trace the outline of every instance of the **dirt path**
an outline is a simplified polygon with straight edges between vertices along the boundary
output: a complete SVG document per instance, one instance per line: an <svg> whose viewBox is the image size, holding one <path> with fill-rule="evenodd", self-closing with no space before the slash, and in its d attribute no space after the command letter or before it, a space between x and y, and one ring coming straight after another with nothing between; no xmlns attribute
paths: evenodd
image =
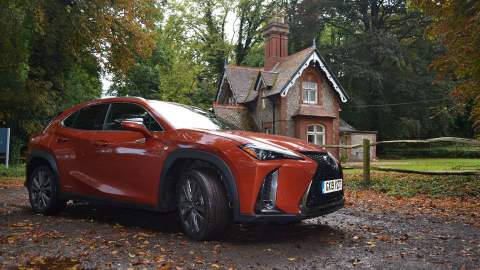
<svg viewBox="0 0 480 270"><path fill-rule="evenodd" d="M350 269L462 269L480 269L480 229L467 218L460 219L419 211L392 211L391 207L383 208L378 201L361 200L358 194L349 195L356 203L349 203L346 208L333 214L294 225L233 226L224 240L219 242L193 242L180 233L174 215L159 215L154 213L102 206L79 204L71 206L57 217L46 217L32 214L27 204L26 192L21 186L0 186L0 269L17 269L21 266L32 267L39 269L63 269L75 266L81 269L170 269ZM407 204L401 207L415 207Z"/></svg>

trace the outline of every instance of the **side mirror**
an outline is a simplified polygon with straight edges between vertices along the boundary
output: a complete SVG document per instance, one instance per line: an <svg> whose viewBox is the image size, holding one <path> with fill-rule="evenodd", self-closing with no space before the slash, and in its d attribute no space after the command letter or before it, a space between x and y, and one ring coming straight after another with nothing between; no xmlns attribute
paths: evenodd
<svg viewBox="0 0 480 270"><path fill-rule="evenodd" d="M137 122L131 121L122 121L121 124L122 128L126 130L134 131L142 133L146 138L149 138L153 136L153 134L142 124Z"/></svg>

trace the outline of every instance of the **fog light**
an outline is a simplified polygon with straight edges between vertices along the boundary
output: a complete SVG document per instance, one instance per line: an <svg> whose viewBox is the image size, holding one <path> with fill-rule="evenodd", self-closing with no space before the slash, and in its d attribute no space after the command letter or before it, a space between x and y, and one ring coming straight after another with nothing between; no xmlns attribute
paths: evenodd
<svg viewBox="0 0 480 270"><path fill-rule="evenodd" d="M276 198L278 183L278 169L265 177L259 195L257 203L257 210L263 213L278 212L276 209Z"/></svg>

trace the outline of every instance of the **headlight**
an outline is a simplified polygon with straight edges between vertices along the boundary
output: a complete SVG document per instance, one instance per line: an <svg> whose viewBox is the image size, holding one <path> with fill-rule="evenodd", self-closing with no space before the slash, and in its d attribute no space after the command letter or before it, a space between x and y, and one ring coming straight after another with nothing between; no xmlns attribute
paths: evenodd
<svg viewBox="0 0 480 270"><path fill-rule="evenodd" d="M239 147L248 154L255 158L259 160L268 160L289 159L302 160L303 158L295 153L286 149L275 147L267 144L261 143L253 143L249 144L246 144Z"/></svg>

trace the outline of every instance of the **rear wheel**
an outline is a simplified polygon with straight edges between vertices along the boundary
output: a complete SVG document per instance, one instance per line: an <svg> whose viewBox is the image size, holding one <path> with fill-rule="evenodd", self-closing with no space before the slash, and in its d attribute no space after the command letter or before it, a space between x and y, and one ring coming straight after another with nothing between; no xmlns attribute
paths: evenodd
<svg viewBox="0 0 480 270"><path fill-rule="evenodd" d="M220 180L216 174L208 170L202 170L194 169L183 174L177 187L177 206L181 225L185 233L190 237L196 240L210 240L223 234L227 228L229 220L228 209L228 205L225 192Z"/></svg>
<svg viewBox="0 0 480 270"><path fill-rule="evenodd" d="M54 214L60 211L64 208L66 203L65 200L60 199L59 196L57 181L50 167L44 165L40 165L35 168L31 174L27 186L28 190L29 198L32 209L35 213L46 214Z"/></svg>

